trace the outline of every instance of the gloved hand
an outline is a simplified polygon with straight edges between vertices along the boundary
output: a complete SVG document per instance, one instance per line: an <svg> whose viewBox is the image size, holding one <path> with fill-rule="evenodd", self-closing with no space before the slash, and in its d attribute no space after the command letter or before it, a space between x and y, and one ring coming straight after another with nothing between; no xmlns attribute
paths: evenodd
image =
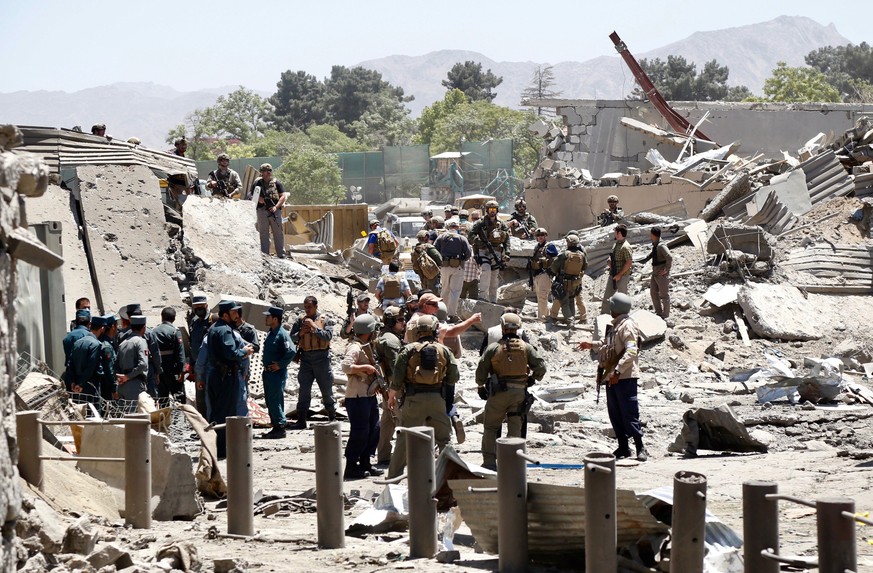
<svg viewBox="0 0 873 573"><path fill-rule="evenodd" d="M536 381L535 380L533 376L528 376L527 381L527 387L530 387L534 385Z"/></svg>
<svg viewBox="0 0 873 573"><path fill-rule="evenodd" d="M488 392L485 386L479 386L477 390L478 396L483 400L487 400L488 398Z"/></svg>

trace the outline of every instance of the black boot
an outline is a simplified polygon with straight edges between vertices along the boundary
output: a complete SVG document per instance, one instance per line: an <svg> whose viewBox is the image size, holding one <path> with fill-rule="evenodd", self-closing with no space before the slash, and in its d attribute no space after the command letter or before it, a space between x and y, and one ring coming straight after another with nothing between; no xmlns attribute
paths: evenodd
<svg viewBox="0 0 873 573"><path fill-rule="evenodd" d="M284 426L274 426L270 431L260 436L263 439L281 439L286 437L286 431Z"/></svg>
<svg viewBox="0 0 873 573"><path fill-rule="evenodd" d="M297 421L293 424L284 426L288 430L304 430L307 428L306 415L302 413L302 415L298 413L298 417Z"/></svg>
<svg viewBox="0 0 873 573"><path fill-rule="evenodd" d="M347 459L345 470L343 475L343 479L348 481L353 480L365 479L370 475L356 464L348 460Z"/></svg>
<svg viewBox="0 0 873 573"><path fill-rule="evenodd" d="M641 462L644 462L648 460L648 453L644 446L640 437L635 437L634 440L636 451L636 459Z"/></svg>
<svg viewBox="0 0 873 573"><path fill-rule="evenodd" d="M384 474L384 470L377 468L372 466L370 460L368 460L359 462L359 466L361 470L365 471L370 477L380 476Z"/></svg>
<svg viewBox="0 0 873 573"><path fill-rule="evenodd" d="M631 452L629 446L629 442L627 438L619 439L619 447L612 453L618 459L628 458L631 457Z"/></svg>
<svg viewBox="0 0 873 573"><path fill-rule="evenodd" d="M334 409L329 409L327 410L328 418L329 422L333 422L336 421L337 417L336 410Z"/></svg>

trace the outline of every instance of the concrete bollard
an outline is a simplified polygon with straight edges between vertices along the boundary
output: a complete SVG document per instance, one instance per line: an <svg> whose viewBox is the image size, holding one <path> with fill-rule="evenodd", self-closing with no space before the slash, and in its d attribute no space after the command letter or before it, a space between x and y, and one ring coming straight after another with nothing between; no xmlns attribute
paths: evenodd
<svg viewBox="0 0 873 573"><path fill-rule="evenodd" d="M520 438L499 438L497 442L498 539L499 561L498 572L503 573L523 573L527 571L529 558L528 553L527 481L526 472L526 460L517 454L525 451L525 440Z"/></svg>
<svg viewBox="0 0 873 573"><path fill-rule="evenodd" d="M422 426L410 428L400 428L406 437L409 516L410 558L431 558L437 553L437 543L436 520L437 515L435 493L434 433L433 428Z"/></svg>
<svg viewBox="0 0 873 573"><path fill-rule="evenodd" d="M38 411L24 411L16 414L16 429L18 449L18 468L20 476L33 486L43 490L43 475L41 455L42 455L42 431Z"/></svg>
<svg viewBox="0 0 873 573"><path fill-rule="evenodd" d="M779 493L777 483L764 481L749 481L743 483L743 527L744 573L780 573L780 562L762 556L761 552L769 549L778 555L779 547L778 501L774 499L768 499L767 496Z"/></svg>
<svg viewBox="0 0 873 573"><path fill-rule="evenodd" d="M674 479L672 523L672 538L670 560L670 573L703 573L703 565L705 550L706 479L704 475L692 472L680 471L675 474Z"/></svg>
<svg viewBox="0 0 873 573"><path fill-rule="evenodd" d="M228 534L251 536L255 535L254 526L252 448L252 426L250 417L234 417L226 417L227 461L227 518L228 522L227 529Z"/></svg>
<svg viewBox="0 0 873 573"><path fill-rule="evenodd" d="M342 476L343 468L341 434L341 425L338 421L329 423L314 425L315 461L315 471L317 498L317 518L318 544L320 548L333 549L345 547L344 506L343 481Z"/></svg>
<svg viewBox="0 0 873 573"><path fill-rule="evenodd" d="M132 422L124 424L125 444L125 522L135 528L150 529L152 517L151 502L152 490L150 418L149 414L130 414L124 417Z"/></svg>
<svg viewBox="0 0 873 573"><path fill-rule="evenodd" d="M613 573L618 569L616 548L617 542L617 521L615 456L607 453L591 452L583 458L585 466L585 559L585 572L590 573Z"/></svg>
<svg viewBox="0 0 873 573"><path fill-rule="evenodd" d="M856 542L855 521L853 517L855 510L854 499L842 497L816 499L818 552L819 573L843 573L847 571L857 571Z"/></svg>

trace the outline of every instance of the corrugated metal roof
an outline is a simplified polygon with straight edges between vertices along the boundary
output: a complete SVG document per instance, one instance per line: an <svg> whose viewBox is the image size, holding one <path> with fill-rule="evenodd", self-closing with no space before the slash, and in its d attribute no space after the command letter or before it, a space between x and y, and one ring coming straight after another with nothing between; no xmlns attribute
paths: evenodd
<svg viewBox="0 0 873 573"><path fill-rule="evenodd" d="M583 488L535 483L528 483L529 550L531 557L551 560L559 557L584 552L585 530L585 515L584 492ZM449 484L461 510L461 514L480 546L489 553L497 553L497 508L498 496L496 492L469 492L468 487L483 487L494 482L479 480L450 480ZM663 533L669 529L666 525L657 521L632 490L616 490L618 546L622 546L633 543L645 535Z"/></svg>
<svg viewBox="0 0 873 573"><path fill-rule="evenodd" d="M759 226L768 232L777 235L792 227L797 222L797 217L778 199L775 191L770 191L764 203L758 213L748 218L743 224L754 226Z"/></svg>
<svg viewBox="0 0 873 573"><path fill-rule="evenodd" d="M51 173L58 175L62 168L86 165L143 165L155 171L166 174L186 173L192 179L197 177L197 170L194 161L167 153L138 146L123 141L115 140L109 141L101 137L65 129L29 126L18 126L24 137L24 143L13 151L28 152L41 157L49 167Z"/></svg>
<svg viewBox="0 0 873 573"><path fill-rule="evenodd" d="M826 243L817 243L807 247L791 250L779 264L786 268L807 273L821 280L807 284L794 284L810 292L816 292L852 294L873 293L873 248L861 245L845 245Z"/></svg>
<svg viewBox="0 0 873 573"><path fill-rule="evenodd" d="M852 178L838 160L831 149L826 152L818 155L800 164L797 168L802 169L806 176L807 186L812 204L814 205L834 197L847 195L854 190L854 183Z"/></svg>

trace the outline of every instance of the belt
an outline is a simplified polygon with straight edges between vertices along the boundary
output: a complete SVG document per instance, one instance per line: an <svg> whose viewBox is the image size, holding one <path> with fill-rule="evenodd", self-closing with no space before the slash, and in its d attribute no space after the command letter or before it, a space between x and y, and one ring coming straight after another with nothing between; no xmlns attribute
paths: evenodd
<svg viewBox="0 0 873 573"><path fill-rule="evenodd" d="M578 275L575 276L565 275L564 278L565 281L572 281L579 280L580 276Z"/></svg>
<svg viewBox="0 0 873 573"><path fill-rule="evenodd" d="M161 356L165 356L172 355L176 352L173 350L162 350L158 352Z"/></svg>
<svg viewBox="0 0 873 573"><path fill-rule="evenodd" d="M410 387L417 393L440 393L442 390L442 384L431 385L413 384L406 384Z"/></svg>

